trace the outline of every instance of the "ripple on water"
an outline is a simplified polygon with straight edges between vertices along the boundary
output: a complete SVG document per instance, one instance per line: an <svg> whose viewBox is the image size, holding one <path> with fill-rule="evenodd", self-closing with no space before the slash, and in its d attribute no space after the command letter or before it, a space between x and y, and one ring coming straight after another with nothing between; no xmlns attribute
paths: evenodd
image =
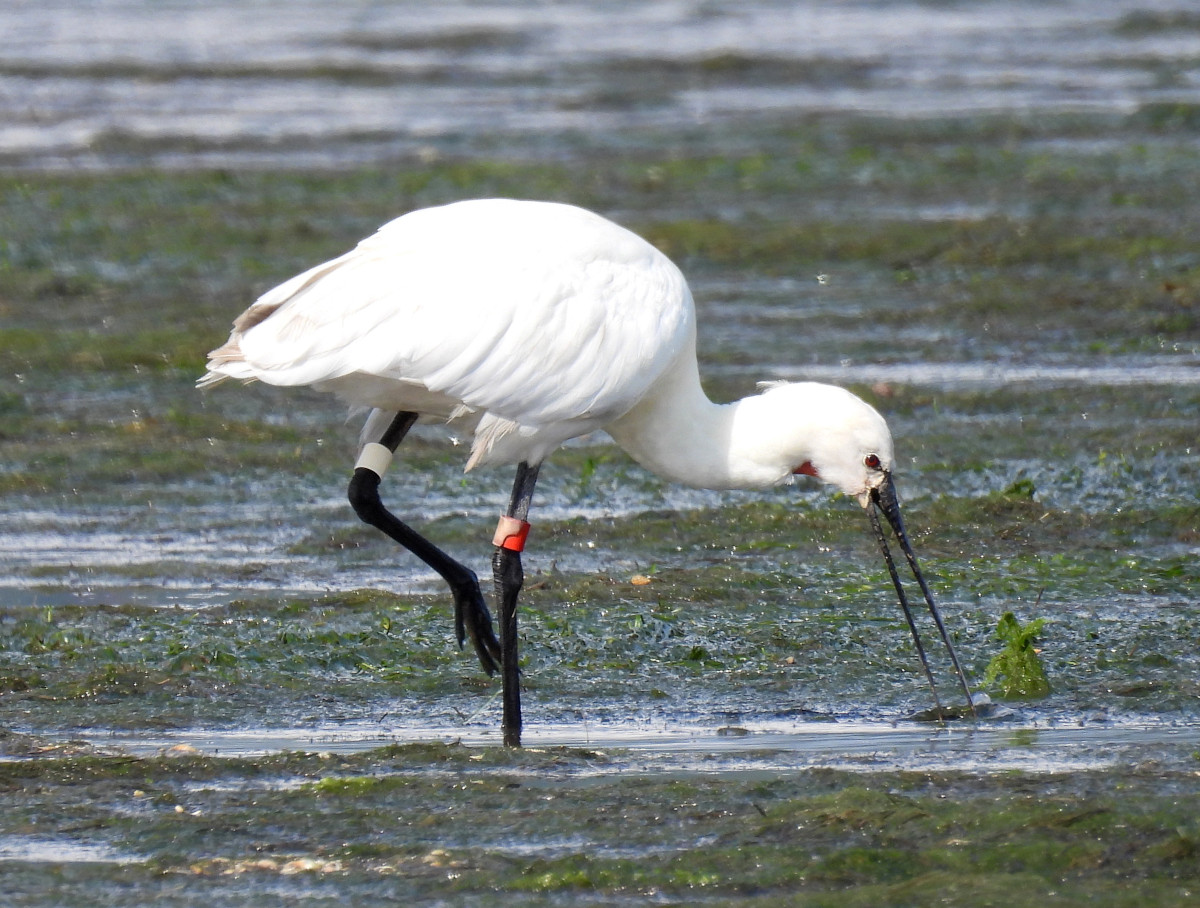
<svg viewBox="0 0 1200 908"><path fill-rule="evenodd" d="M139 858L119 851L103 843L87 843L62 838L14 835L0 835L0 863L92 864L96 863L113 864L125 864L139 862Z"/></svg>

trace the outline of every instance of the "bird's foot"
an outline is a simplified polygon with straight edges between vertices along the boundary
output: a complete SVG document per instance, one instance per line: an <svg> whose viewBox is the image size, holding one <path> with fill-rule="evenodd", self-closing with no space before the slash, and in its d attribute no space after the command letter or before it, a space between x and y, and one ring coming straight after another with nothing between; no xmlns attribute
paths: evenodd
<svg viewBox="0 0 1200 908"><path fill-rule="evenodd" d="M483 597L478 581L472 573L471 582L453 589L455 608L455 627L458 643L461 649L469 637L483 669L488 675L492 675L500 668L501 646L493 628L492 617Z"/></svg>

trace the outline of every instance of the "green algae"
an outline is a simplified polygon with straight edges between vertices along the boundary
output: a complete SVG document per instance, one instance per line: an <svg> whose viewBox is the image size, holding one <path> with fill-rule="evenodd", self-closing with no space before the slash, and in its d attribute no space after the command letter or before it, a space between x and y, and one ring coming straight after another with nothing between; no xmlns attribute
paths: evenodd
<svg viewBox="0 0 1200 908"><path fill-rule="evenodd" d="M982 681L983 688L997 689L1001 697L1008 699L1035 699L1047 696L1050 692L1051 687L1037 654L1034 644L1045 623L1045 618L1037 618L1022 627L1012 612L1004 612L996 628L996 637L1005 644L1004 649L989 662Z"/></svg>
<svg viewBox="0 0 1200 908"><path fill-rule="evenodd" d="M923 697L916 661L881 567L870 559L869 540L860 526L847 526L845 511L829 509L829 531L809 530L810 539L861 553L845 563L796 541L786 509L748 506L723 512L724 524L745 538L776 539L770 547L714 549L701 531L712 518L702 513L676 527L650 525L645 531L662 544L651 574L571 571L531 566L522 620L527 703L546 722L582 711L592 716L716 715L747 710L755 697L764 714L785 714L800 707L837 716L850 707L830 704L836 696L900 708ZM286 723L387 714L402 722L437 715L454 725L465 716L493 711L496 687L453 642L447 596L365 592L246 600L200 608L155 605L11 606L0 608L0 656L6 693L0 701L0 723L22 727L88 726L142 728L249 722ZM1052 713L1092 710L1166 712L1187 708L1200 689L1195 607L1187 602L1196 576L1190 558L1134 560L1105 548L1047 556L1052 537L1030 547L1027 539L993 542L987 551L927 558L931 583L971 673L989 686L988 669L1013 649L993 638L994 616L1022 602L1056 618L1040 660L1056 682L1045 706ZM605 548L642 531L640 516L588 528L587 540ZM548 525L544 544L552 552L573 544L579 526L572 520L561 535Z"/></svg>
<svg viewBox="0 0 1200 908"><path fill-rule="evenodd" d="M1041 904L1048 896L1063 904L1129 904L1136 897L1183 905L1198 881L1196 817L1178 795L1186 777L1164 767L1066 775L1009 773L981 779L957 773L799 771L768 777L738 772L735 757L719 773L646 774L627 764L625 755L556 749L518 752L447 745L409 745L350 755L287 754L250 760L190 756L128 757L52 757L0 765L0 842L18 836L62 837L109 846L126 862L109 865L37 865L6 861L6 881L18 899L36 892L68 899L83 887L136 886L162 904L181 904L204 893L255 901L293 878L313 895L334 891L361 904L505 894L531 904L552 904L565 897L632 905L650 896L668 902L898 904L928 897L949 904Z"/></svg>

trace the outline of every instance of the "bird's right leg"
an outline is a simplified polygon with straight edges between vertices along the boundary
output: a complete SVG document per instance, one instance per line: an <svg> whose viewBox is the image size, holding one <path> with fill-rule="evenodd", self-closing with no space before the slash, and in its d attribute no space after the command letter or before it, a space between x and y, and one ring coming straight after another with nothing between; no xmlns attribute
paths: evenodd
<svg viewBox="0 0 1200 908"><path fill-rule="evenodd" d="M456 637L461 648L469 636L482 667L490 675L498 669L500 662L500 644L493 629L491 617L475 574L397 518L384 507L379 496L379 485L393 453L419 416L412 412L399 412L378 442L365 445L349 485L348 494L350 502L360 519L382 531L433 569L448 583L454 599Z"/></svg>
<svg viewBox="0 0 1200 908"><path fill-rule="evenodd" d="M517 603L524 579L521 556L529 526L527 519L540 464L519 463L508 511L501 520L494 539L493 572L501 626L503 715L502 720L503 744L509 747L520 747L522 719L517 630Z"/></svg>

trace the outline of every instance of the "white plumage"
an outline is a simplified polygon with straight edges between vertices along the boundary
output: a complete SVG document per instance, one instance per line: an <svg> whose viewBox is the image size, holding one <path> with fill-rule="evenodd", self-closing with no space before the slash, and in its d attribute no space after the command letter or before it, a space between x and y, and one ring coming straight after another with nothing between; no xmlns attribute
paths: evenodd
<svg viewBox="0 0 1200 908"><path fill-rule="evenodd" d="M771 385L764 394L729 406L712 405L701 389L695 355L695 317L691 294L679 269L650 243L596 214L562 204L497 199L469 201L413 212L389 223L348 253L297 276L265 294L238 319L228 343L212 352L202 386L228 378L313 387L334 393L352 405L377 408L363 440L398 410L464 423L475 436L467 468L489 463L539 462L565 440L603 427L642 464L676 481L709 488L763 486L787 481L802 465L860 498L880 471L863 467L866 454L878 455L883 471L891 466L892 448L886 425L874 410L843 389L809 383Z"/></svg>
<svg viewBox="0 0 1200 908"><path fill-rule="evenodd" d="M484 200L416 211L386 225L346 255L301 274L264 295L239 318L228 344L213 352L204 385L229 377L286 385L308 385L333 392L351 404L388 411L411 410L441 418L471 414L478 427L470 464L538 461L566 439L592 430L629 410L695 336L691 298L679 270L643 239L589 212L559 204Z"/></svg>

